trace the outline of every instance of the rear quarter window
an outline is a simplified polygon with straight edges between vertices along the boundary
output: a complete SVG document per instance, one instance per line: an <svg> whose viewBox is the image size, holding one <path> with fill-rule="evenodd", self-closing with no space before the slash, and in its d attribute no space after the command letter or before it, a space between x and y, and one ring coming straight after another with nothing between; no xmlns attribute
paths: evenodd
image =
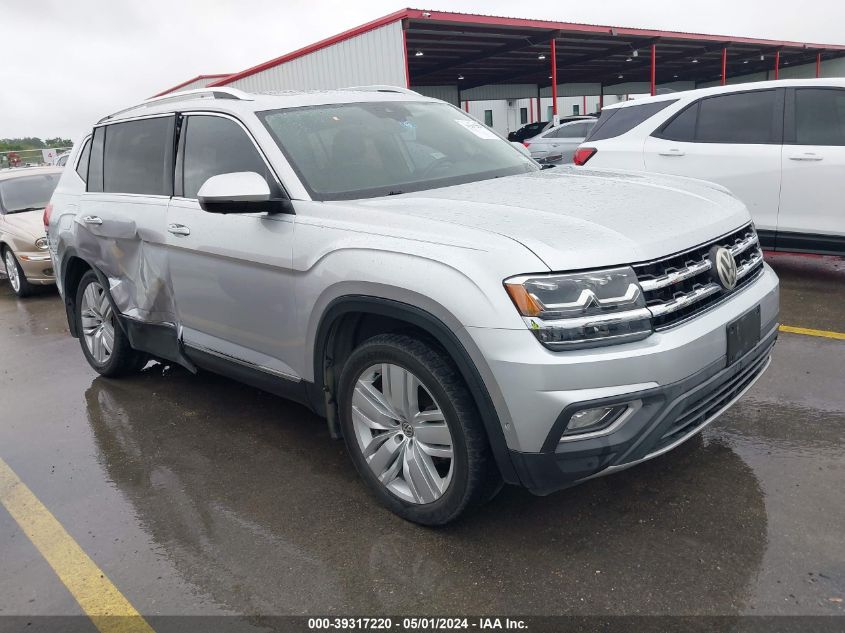
<svg viewBox="0 0 845 633"><path fill-rule="evenodd" d="M617 137L628 132L667 107L677 102L675 99L617 108L603 111L589 135L585 138L585 142L602 140Z"/></svg>

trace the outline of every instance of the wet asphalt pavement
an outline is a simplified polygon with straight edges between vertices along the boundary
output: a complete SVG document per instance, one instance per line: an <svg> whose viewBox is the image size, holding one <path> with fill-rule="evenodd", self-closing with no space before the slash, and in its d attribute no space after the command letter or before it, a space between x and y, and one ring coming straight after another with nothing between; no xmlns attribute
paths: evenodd
<svg viewBox="0 0 845 633"><path fill-rule="evenodd" d="M0 455L142 614L462 614L845 614L845 341L782 333L769 371L736 406L697 437L667 455L630 470L540 499L518 488L506 488L490 505L443 529L426 529L405 522L375 504L356 476L341 443L329 440L324 423L300 406L222 378L151 365L138 377L116 381L96 376L67 332L62 305L54 290L20 302L0 280ZM0 615L82 614L80 607L4 508L0 507ZM845 260L777 256L769 259L782 278L782 323L845 333Z"/></svg>

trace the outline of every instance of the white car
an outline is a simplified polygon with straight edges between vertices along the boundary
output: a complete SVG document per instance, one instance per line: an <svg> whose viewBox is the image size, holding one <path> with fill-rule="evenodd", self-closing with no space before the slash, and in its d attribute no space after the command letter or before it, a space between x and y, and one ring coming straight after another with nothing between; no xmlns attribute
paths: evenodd
<svg viewBox="0 0 845 633"><path fill-rule="evenodd" d="M534 137L523 142L530 152L532 157L542 164L561 164L572 163L574 150L582 143L589 132L595 124L597 119L593 117L586 117L580 120L567 121L555 127L550 127Z"/></svg>
<svg viewBox="0 0 845 633"><path fill-rule="evenodd" d="M596 126L576 153L575 164L593 167L631 169L700 178L722 184L748 206L764 247L777 250L845 255L845 122L845 79L769 81L696 90L630 101L605 108Z"/></svg>

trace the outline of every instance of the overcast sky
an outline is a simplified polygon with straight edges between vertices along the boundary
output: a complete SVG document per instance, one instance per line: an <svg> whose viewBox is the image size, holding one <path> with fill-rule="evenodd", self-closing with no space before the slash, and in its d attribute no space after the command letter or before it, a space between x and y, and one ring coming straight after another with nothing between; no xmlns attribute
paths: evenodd
<svg viewBox="0 0 845 633"><path fill-rule="evenodd" d="M238 71L407 6L398 2L375 0L145 0L0 0L0 27L3 53L0 65L0 138L25 136L78 138L98 118L200 74ZM708 0L700 3L681 0L594 0L587 2L519 3L509 0L463 1L427 0L414 6L423 8L612 25L722 34L845 45L845 0L802 2L775 0Z"/></svg>

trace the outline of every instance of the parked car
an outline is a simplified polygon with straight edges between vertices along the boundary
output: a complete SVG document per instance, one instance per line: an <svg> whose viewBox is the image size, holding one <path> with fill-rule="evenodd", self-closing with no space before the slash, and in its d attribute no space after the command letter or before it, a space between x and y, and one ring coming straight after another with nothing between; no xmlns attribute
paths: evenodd
<svg viewBox="0 0 845 633"><path fill-rule="evenodd" d="M521 142L538 134L547 128L549 125L549 121L538 121L526 124L517 130L511 132L507 135L507 139L512 142Z"/></svg>
<svg viewBox="0 0 845 633"><path fill-rule="evenodd" d="M53 268L48 249L42 215L59 180L62 170L54 167L35 167L27 169L13 169L0 172L0 252L11 287L20 298L32 293L35 285L46 285L55 283Z"/></svg>
<svg viewBox="0 0 845 633"><path fill-rule="evenodd" d="M64 167L65 166L70 155L70 152L64 152L56 157L53 164L60 167Z"/></svg>
<svg viewBox="0 0 845 633"><path fill-rule="evenodd" d="M539 134L552 126L551 122L545 121L539 121L526 124L517 130L509 133L507 139L512 142L522 142ZM595 119L595 115L574 115L559 118L559 124L573 121L589 119Z"/></svg>
<svg viewBox="0 0 845 633"><path fill-rule="evenodd" d="M592 132L579 149L575 163L598 167L623 168L702 178L725 186L748 206L764 247L775 250L845 255L845 213L842 206L845 189L845 80L839 79L769 81L703 89L631 101L607 107Z"/></svg>
<svg viewBox="0 0 845 633"><path fill-rule="evenodd" d="M564 164L572 162L575 149L582 143L589 132L595 124L597 119L592 118L563 123L556 127L552 127L544 131L539 135L524 141L524 145L530 150L531 156L541 164Z"/></svg>
<svg viewBox="0 0 845 633"><path fill-rule="evenodd" d="M778 278L763 260L746 207L719 186L687 179L563 168L546 171L486 127L449 104L402 89L364 89L264 95L217 87L159 98L102 119L75 149L45 218L70 332L80 339L82 353L96 372L114 377L138 371L151 358L216 372L300 401L326 418L330 435L343 438L356 469L380 502L404 518L424 524L443 524L492 497L504 481L543 494L659 456L696 434L740 397L765 370L777 334Z"/></svg>

